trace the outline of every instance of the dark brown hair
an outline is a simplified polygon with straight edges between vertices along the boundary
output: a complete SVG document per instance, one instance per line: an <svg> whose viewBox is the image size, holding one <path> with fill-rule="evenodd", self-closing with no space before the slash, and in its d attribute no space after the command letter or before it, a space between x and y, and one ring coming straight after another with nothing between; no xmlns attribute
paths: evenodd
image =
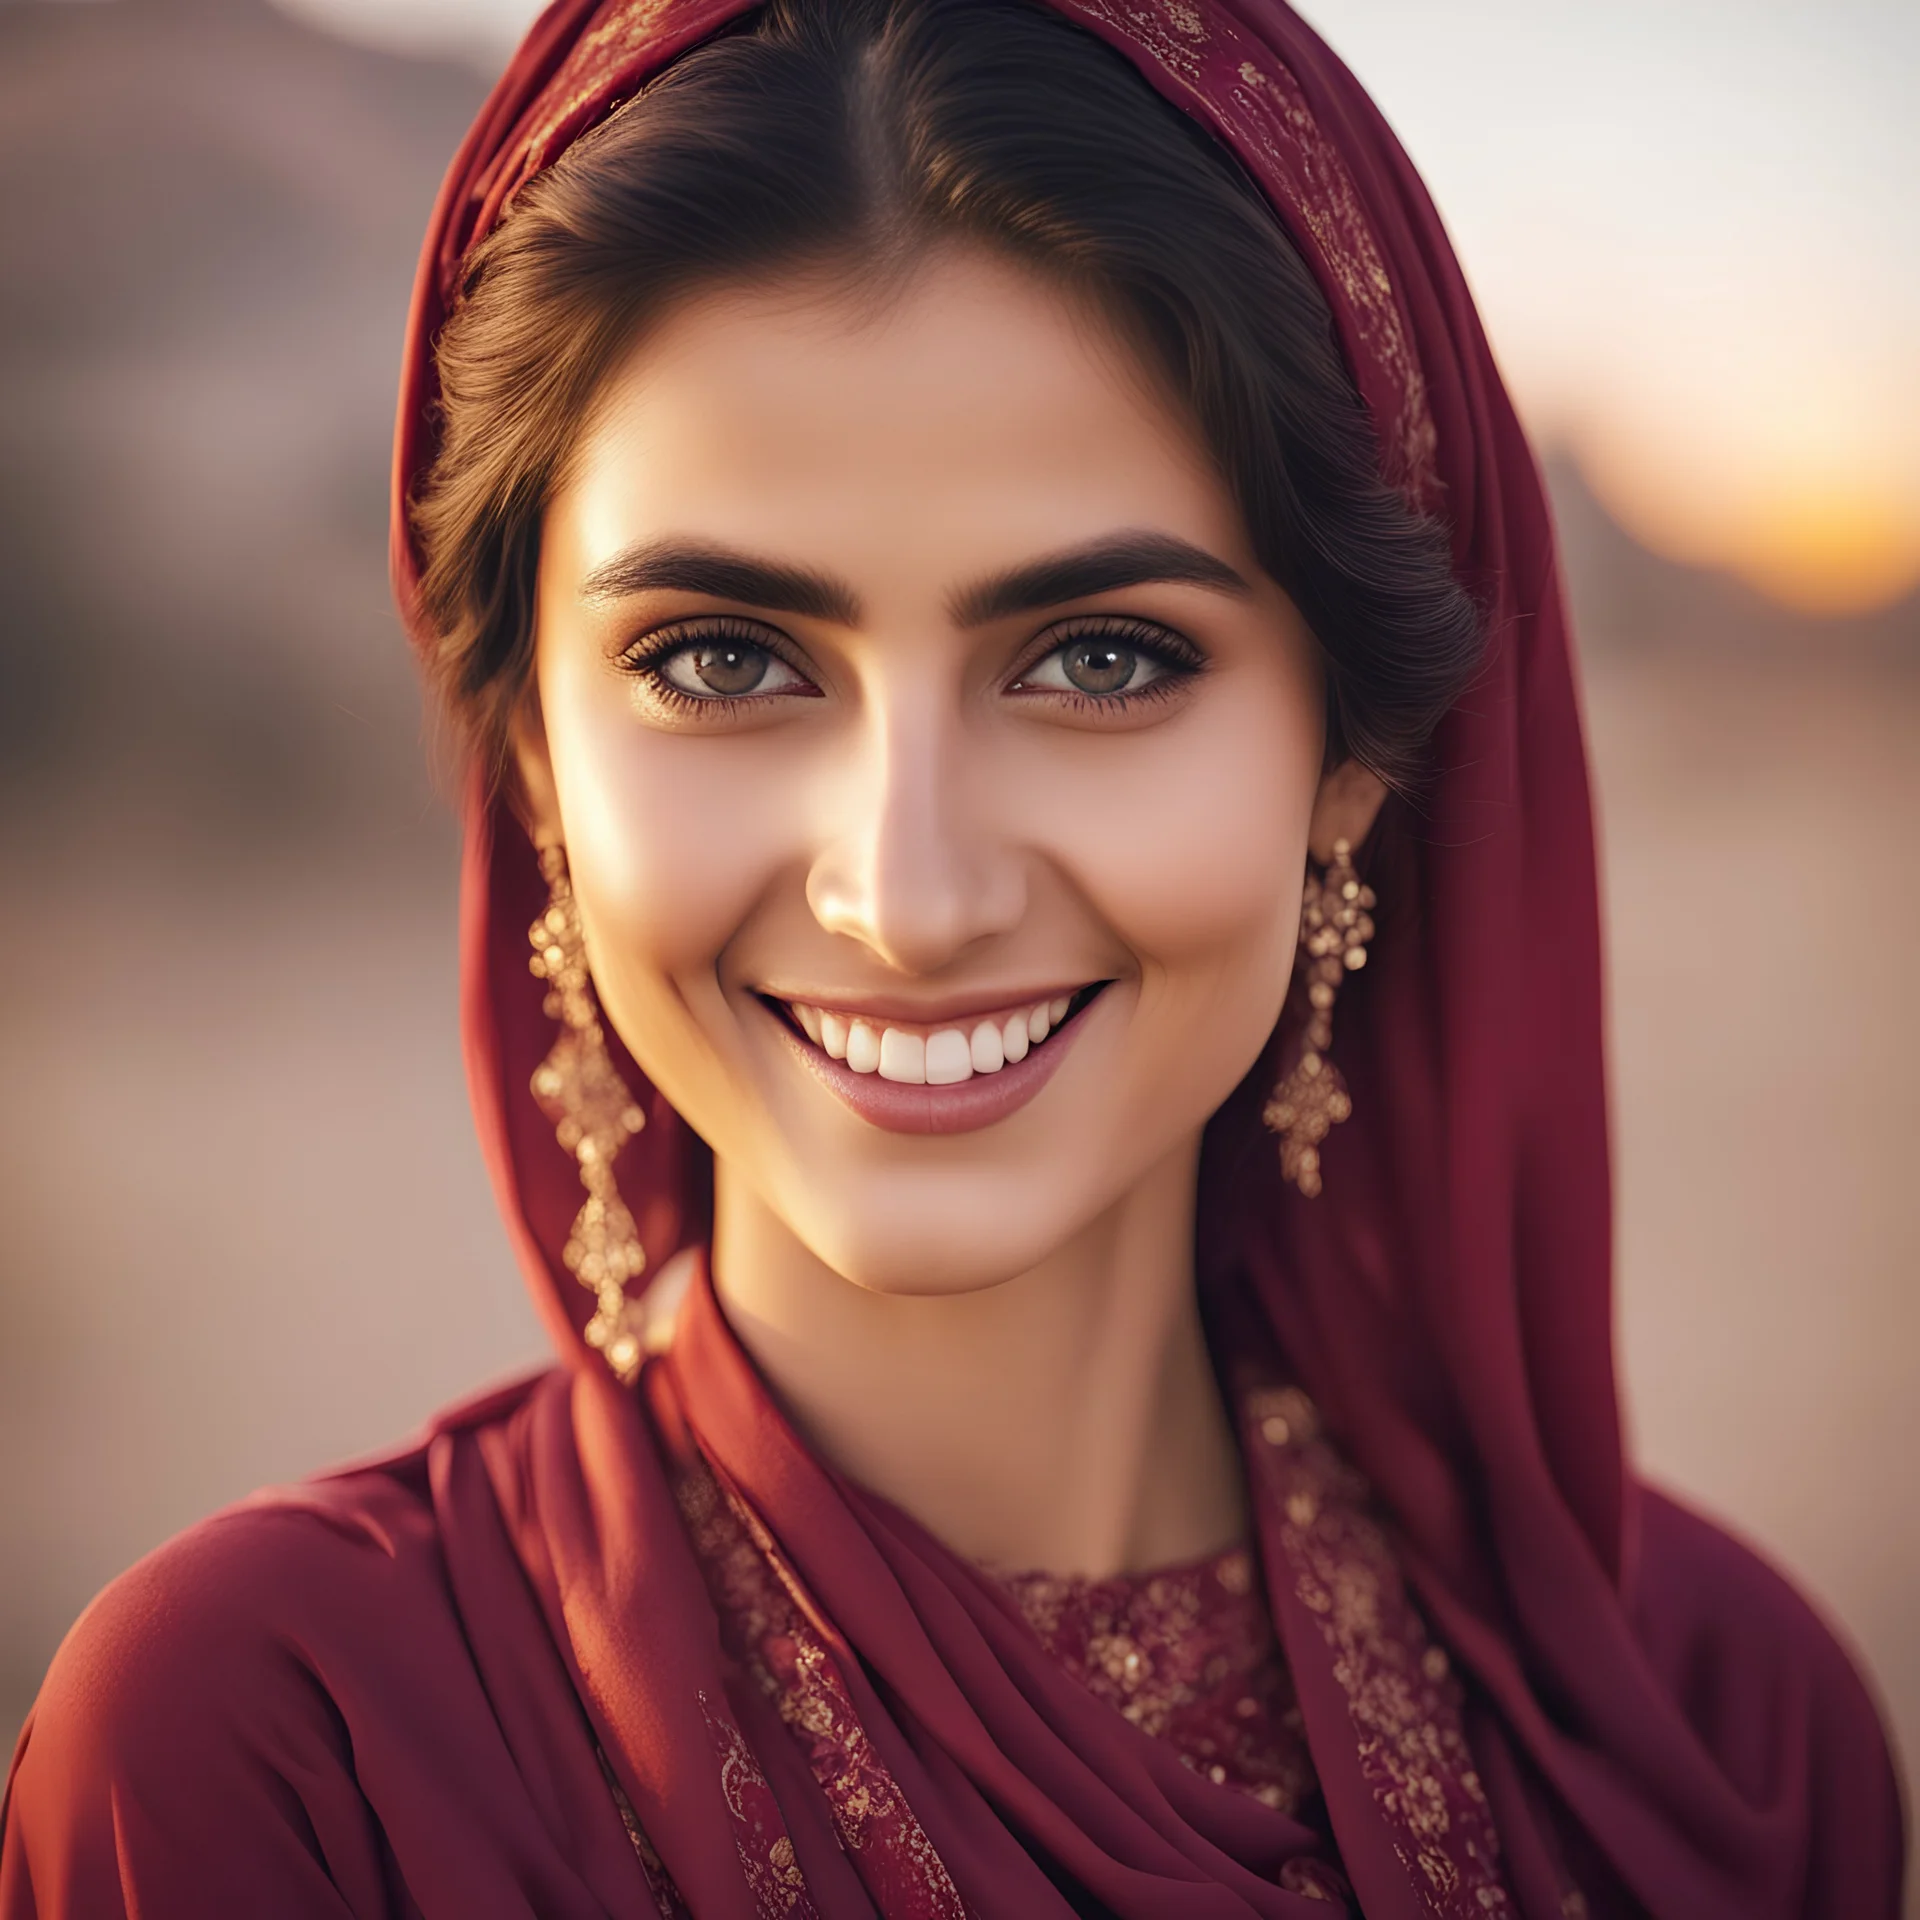
<svg viewBox="0 0 1920 1920"><path fill-rule="evenodd" d="M1476 606L1452 574L1446 532L1382 481L1376 435L1341 357L1326 299L1272 212L1221 145L1157 96L1119 54L1030 0L777 0L730 32L688 53L533 182L473 257L436 354L442 392L440 452L413 508L433 677L470 746L499 769L512 713L528 678L541 516L600 384L646 322L701 287L818 265L885 276L939 242L992 247L1092 296L1148 354L1187 405L1239 503L1261 562L1298 605L1325 655L1331 763L1351 755L1401 789L1417 781L1429 735L1476 667L1482 634Z"/></svg>

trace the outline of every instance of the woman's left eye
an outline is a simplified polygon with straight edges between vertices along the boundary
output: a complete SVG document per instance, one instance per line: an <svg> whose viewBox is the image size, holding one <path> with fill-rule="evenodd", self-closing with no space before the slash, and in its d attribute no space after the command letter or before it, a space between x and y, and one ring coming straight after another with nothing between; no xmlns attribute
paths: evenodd
<svg viewBox="0 0 1920 1920"><path fill-rule="evenodd" d="M1095 701L1119 700L1189 673L1199 664L1172 658L1172 635L1151 642L1127 632L1095 631L1075 635L1052 649L1019 674L1011 690L1073 694Z"/></svg>

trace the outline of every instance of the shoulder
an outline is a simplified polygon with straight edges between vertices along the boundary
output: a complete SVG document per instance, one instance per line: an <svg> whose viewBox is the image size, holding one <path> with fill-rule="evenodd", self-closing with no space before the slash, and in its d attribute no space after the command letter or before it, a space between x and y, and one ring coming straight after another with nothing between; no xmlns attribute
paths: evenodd
<svg viewBox="0 0 1920 1920"><path fill-rule="evenodd" d="M81 1615L53 1660L16 1754L0 1830L0 1920L26 1915L208 1911L344 1914L385 1912L383 1838L358 1776L360 1746L399 1716L475 1733L482 1699L455 1601L432 1488L435 1457L475 1428L511 1416L520 1395L511 1390L440 1416L420 1443L375 1463L257 1495L180 1533L112 1582Z"/></svg>
<svg viewBox="0 0 1920 1920"><path fill-rule="evenodd" d="M284 1706L352 1690L360 1667L402 1647L412 1655L457 1624L434 1485L448 1455L478 1431L509 1424L548 1381L544 1374L448 1408L403 1448L301 1482L263 1490L180 1533L117 1578L86 1608L54 1659L33 1717L36 1743L55 1724L125 1748L151 1728L213 1727L230 1718L236 1731L257 1724L268 1700Z"/></svg>
<svg viewBox="0 0 1920 1920"><path fill-rule="evenodd" d="M404 1564L431 1558L418 1505L397 1482L366 1474L349 1482L264 1496L195 1525L118 1577L82 1614L54 1659L15 1757L0 1844L0 1914L100 1914L187 1909L332 1914L374 1910L342 1895L356 1877L378 1887L378 1837L354 1781L350 1741L326 1671L352 1645L354 1616L371 1616Z"/></svg>
<svg viewBox="0 0 1920 1920"><path fill-rule="evenodd" d="M1803 1791L1808 1814L1804 1844L1809 1886L1851 1890L1831 1912L1863 1915L1897 1912L1904 1823L1901 1789L1879 1706L1852 1650L1798 1589L1754 1549L1663 1493L1647 1489L1642 1496L1642 1542L1633 1591L1638 1637L1700 1738L1751 1806L1783 1805Z"/></svg>
<svg viewBox="0 0 1920 1920"><path fill-rule="evenodd" d="M1840 1717L1864 1718L1878 1728L1877 1713L1858 1668L1836 1633L1794 1585L1756 1550L1662 1491L1647 1489L1642 1494L1642 1540L1632 1597L1643 1644L1681 1681L1703 1714L1736 1676L1749 1696L1755 1676L1771 1676L1777 1709L1794 1697L1817 1700Z"/></svg>
<svg viewBox="0 0 1920 1920"><path fill-rule="evenodd" d="M71 1698L96 1710L111 1701L130 1713L145 1703L203 1714L223 1702L222 1677L244 1690L273 1674L291 1683L327 1632L432 1565L436 1549L431 1509L401 1479L370 1471L331 1481L265 1491L184 1531L119 1576L86 1608L55 1659L41 1703L43 1712Z"/></svg>

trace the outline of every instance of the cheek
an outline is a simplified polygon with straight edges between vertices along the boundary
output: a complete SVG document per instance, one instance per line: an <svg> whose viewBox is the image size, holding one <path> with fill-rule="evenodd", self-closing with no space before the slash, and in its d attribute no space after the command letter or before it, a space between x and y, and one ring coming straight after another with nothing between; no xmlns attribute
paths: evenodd
<svg viewBox="0 0 1920 1920"><path fill-rule="evenodd" d="M627 1008L718 992L715 962L790 855L779 836L784 813L774 802L781 776L762 740L684 740L642 727L628 710L623 685L557 649L553 664L542 663L541 694L570 863L615 1021L630 1032Z"/></svg>
<svg viewBox="0 0 1920 1920"><path fill-rule="evenodd" d="M1175 726L1122 743L1148 749L1120 755L1060 812L1059 855L1095 910L1138 958L1148 988L1217 987L1241 972L1268 983L1279 960L1290 966L1308 828L1322 748L1310 705L1279 685L1213 688Z"/></svg>

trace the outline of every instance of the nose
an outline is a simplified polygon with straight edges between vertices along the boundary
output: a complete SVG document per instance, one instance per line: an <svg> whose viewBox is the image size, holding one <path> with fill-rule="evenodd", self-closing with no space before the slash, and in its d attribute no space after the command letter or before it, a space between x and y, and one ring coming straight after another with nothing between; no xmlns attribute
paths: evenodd
<svg viewBox="0 0 1920 1920"><path fill-rule="evenodd" d="M909 977L934 975L979 943L1017 928L1026 910L1026 865L1020 846L998 827L984 801L980 742L969 740L962 720L930 693L871 713L837 782L833 818L808 873L807 898L815 918L825 930L858 940L890 969Z"/></svg>

